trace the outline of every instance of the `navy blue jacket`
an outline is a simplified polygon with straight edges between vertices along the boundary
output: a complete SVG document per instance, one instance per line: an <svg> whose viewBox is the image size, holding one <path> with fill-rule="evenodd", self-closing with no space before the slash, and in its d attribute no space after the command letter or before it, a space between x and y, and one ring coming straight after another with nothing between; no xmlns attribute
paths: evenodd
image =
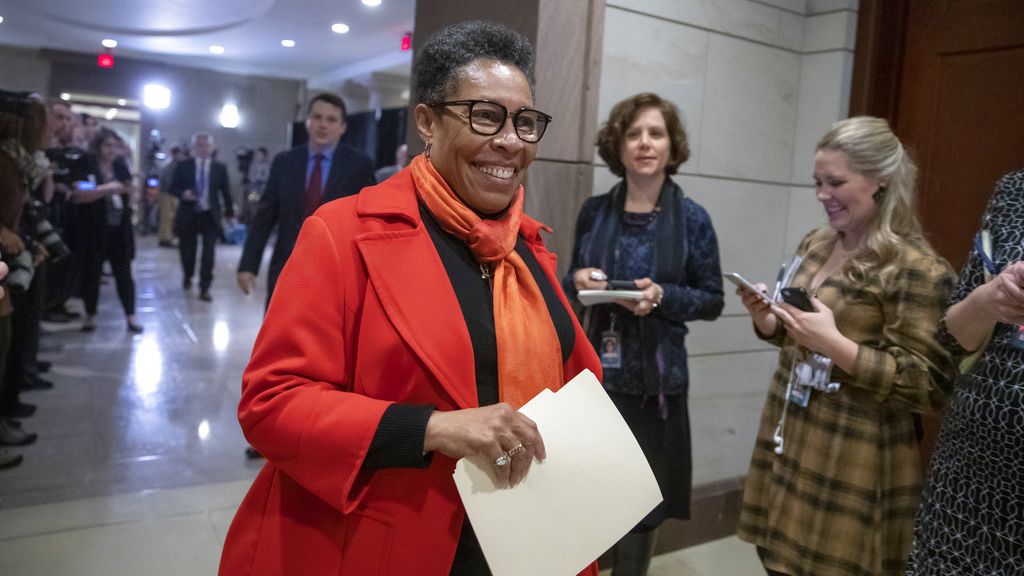
<svg viewBox="0 0 1024 576"><path fill-rule="evenodd" d="M258 274L264 248L275 226L278 230L274 251L270 261L268 275L268 300L273 291L277 279L293 249L305 216L304 202L309 154L307 145L301 145L276 155L271 166L269 176L256 213L248 227L247 236L239 266L238 271ZM363 188L375 184L373 163L366 155L349 146L339 143L332 158L324 192L322 203L356 194Z"/></svg>
<svg viewBox="0 0 1024 576"><path fill-rule="evenodd" d="M604 369L605 387L613 391L638 395L687 394L689 382L685 338L688 331L685 323L694 320L712 320L720 316L724 303L717 240L710 218L705 209L687 197L671 179L666 179L658 204L654 245L654 260L651 278L665 290L660 306L644 317L637 317L617 304L594 305L585 310L587 336L597 348L603 333L610 329L613 314L615 318L615 328L622 338L622 369ZM618 254L619 228L625 200L625 183L621 182L605 194L588 199L581 208L575 231L575 241L570 268L563 281L564 290L571 299L577 297L573 277L579 268L596 267L611 273L618 268L614 259L630 257L630 254ZM635 278L615 278L619 280L631 280Z"/></svg>

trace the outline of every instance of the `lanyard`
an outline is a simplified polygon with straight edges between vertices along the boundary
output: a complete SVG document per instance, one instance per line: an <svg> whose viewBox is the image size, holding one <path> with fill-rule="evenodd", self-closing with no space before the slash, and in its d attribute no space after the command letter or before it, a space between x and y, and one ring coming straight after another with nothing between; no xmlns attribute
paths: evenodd
<svg viewBox="0 0 1024 576"><path fill-rule="evenodd" d="M975 236L974 243L974 250L980 257L986 270L993 276L997 275L999 271L992 259L989 253L992 248L985 246L982 237L982 233L980 233Z"/></svg>

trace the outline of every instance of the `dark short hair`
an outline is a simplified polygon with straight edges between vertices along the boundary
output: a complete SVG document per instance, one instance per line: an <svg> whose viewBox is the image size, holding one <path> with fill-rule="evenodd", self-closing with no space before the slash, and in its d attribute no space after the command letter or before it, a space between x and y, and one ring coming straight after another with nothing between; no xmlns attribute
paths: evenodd
<svg viewBox="0 0 1024 576"><path fill-rule="evenodd" d="M610 170L619 177L625 177L625 169L621 157L621 146L626 133L642 111L647 108L655 108L662 113L671 143L671 153L665 169L666 174L675 174L679 168L689 157L689 151L687 135L679 116L677 107L671 102L653 93L640 93L619 102L611 110L607 121L598 132L596 145L600 156L608 165Z"/></svg>
<svg viewBox="0 0 1024 576"><path fill-rule="evenodd" d="M498 23L474 20L449 25L434 33L418 51L413 68L415 102L428 104L442 101L457 91L462 78L462 68L475 61L483 59L496 61L514 66L523 72L529 83L532 95L534 91L534 50L526 35Z"/></svg>
<svg viewBox="0 0 1024 576"><path fill-rule="evenodd" d="M307 115L311 112L314 104L319 101L324 102L341 110L342 121L346 119L347 111L344 100L339 95L332 93L326 92L318 94L311 99L310 100L307 107Z"/></svg>

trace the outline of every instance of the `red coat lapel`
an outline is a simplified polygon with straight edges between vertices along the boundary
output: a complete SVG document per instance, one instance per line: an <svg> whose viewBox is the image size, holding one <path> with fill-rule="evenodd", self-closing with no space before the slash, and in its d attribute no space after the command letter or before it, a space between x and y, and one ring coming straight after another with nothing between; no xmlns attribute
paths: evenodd
<svg viewBox="0 0 1024 576"><path fill-rule="evenodd" d="M370 288L375 291L385 312L399 334L460 408L478 407L472 346L460 306L438 253L421 221L411 179L407 172L403 177L393 177L383 184L363 191L358 199L357 212L362 219L379 218L381 226L357 237L356 242L366 265Z"/></svg>

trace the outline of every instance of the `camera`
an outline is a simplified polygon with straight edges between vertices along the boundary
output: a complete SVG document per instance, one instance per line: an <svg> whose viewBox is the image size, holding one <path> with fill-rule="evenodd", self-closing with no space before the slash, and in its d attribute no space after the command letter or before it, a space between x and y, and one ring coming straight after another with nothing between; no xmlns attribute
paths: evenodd
<svg viewBox="0 0 1024 576"><path fill-rule="evenodd" d="M240 146L236 148L235 153L238 171L243 175L243 184L248 184L248 178L249 168L254 159L255 153L251 148Z"/></svg>
<svg viewBox="0 0 1024 576"><path fill-rule="evenodd" d="M71 254L70 250L45 216L45 205L38 199L25 204L24 215L35 240L44 246L48 253L52 262L56 262L65 258Z"/></svg>
<svg viewBox="0 0 1024 576"><path fill-rule="evenodd" d="M15 255L5 255L3 259L8 265L9 271L3 282L11 291L19 293L27 291L32 281L35 272L35 268L31 252L24 248L22 251Z"/></svg>

